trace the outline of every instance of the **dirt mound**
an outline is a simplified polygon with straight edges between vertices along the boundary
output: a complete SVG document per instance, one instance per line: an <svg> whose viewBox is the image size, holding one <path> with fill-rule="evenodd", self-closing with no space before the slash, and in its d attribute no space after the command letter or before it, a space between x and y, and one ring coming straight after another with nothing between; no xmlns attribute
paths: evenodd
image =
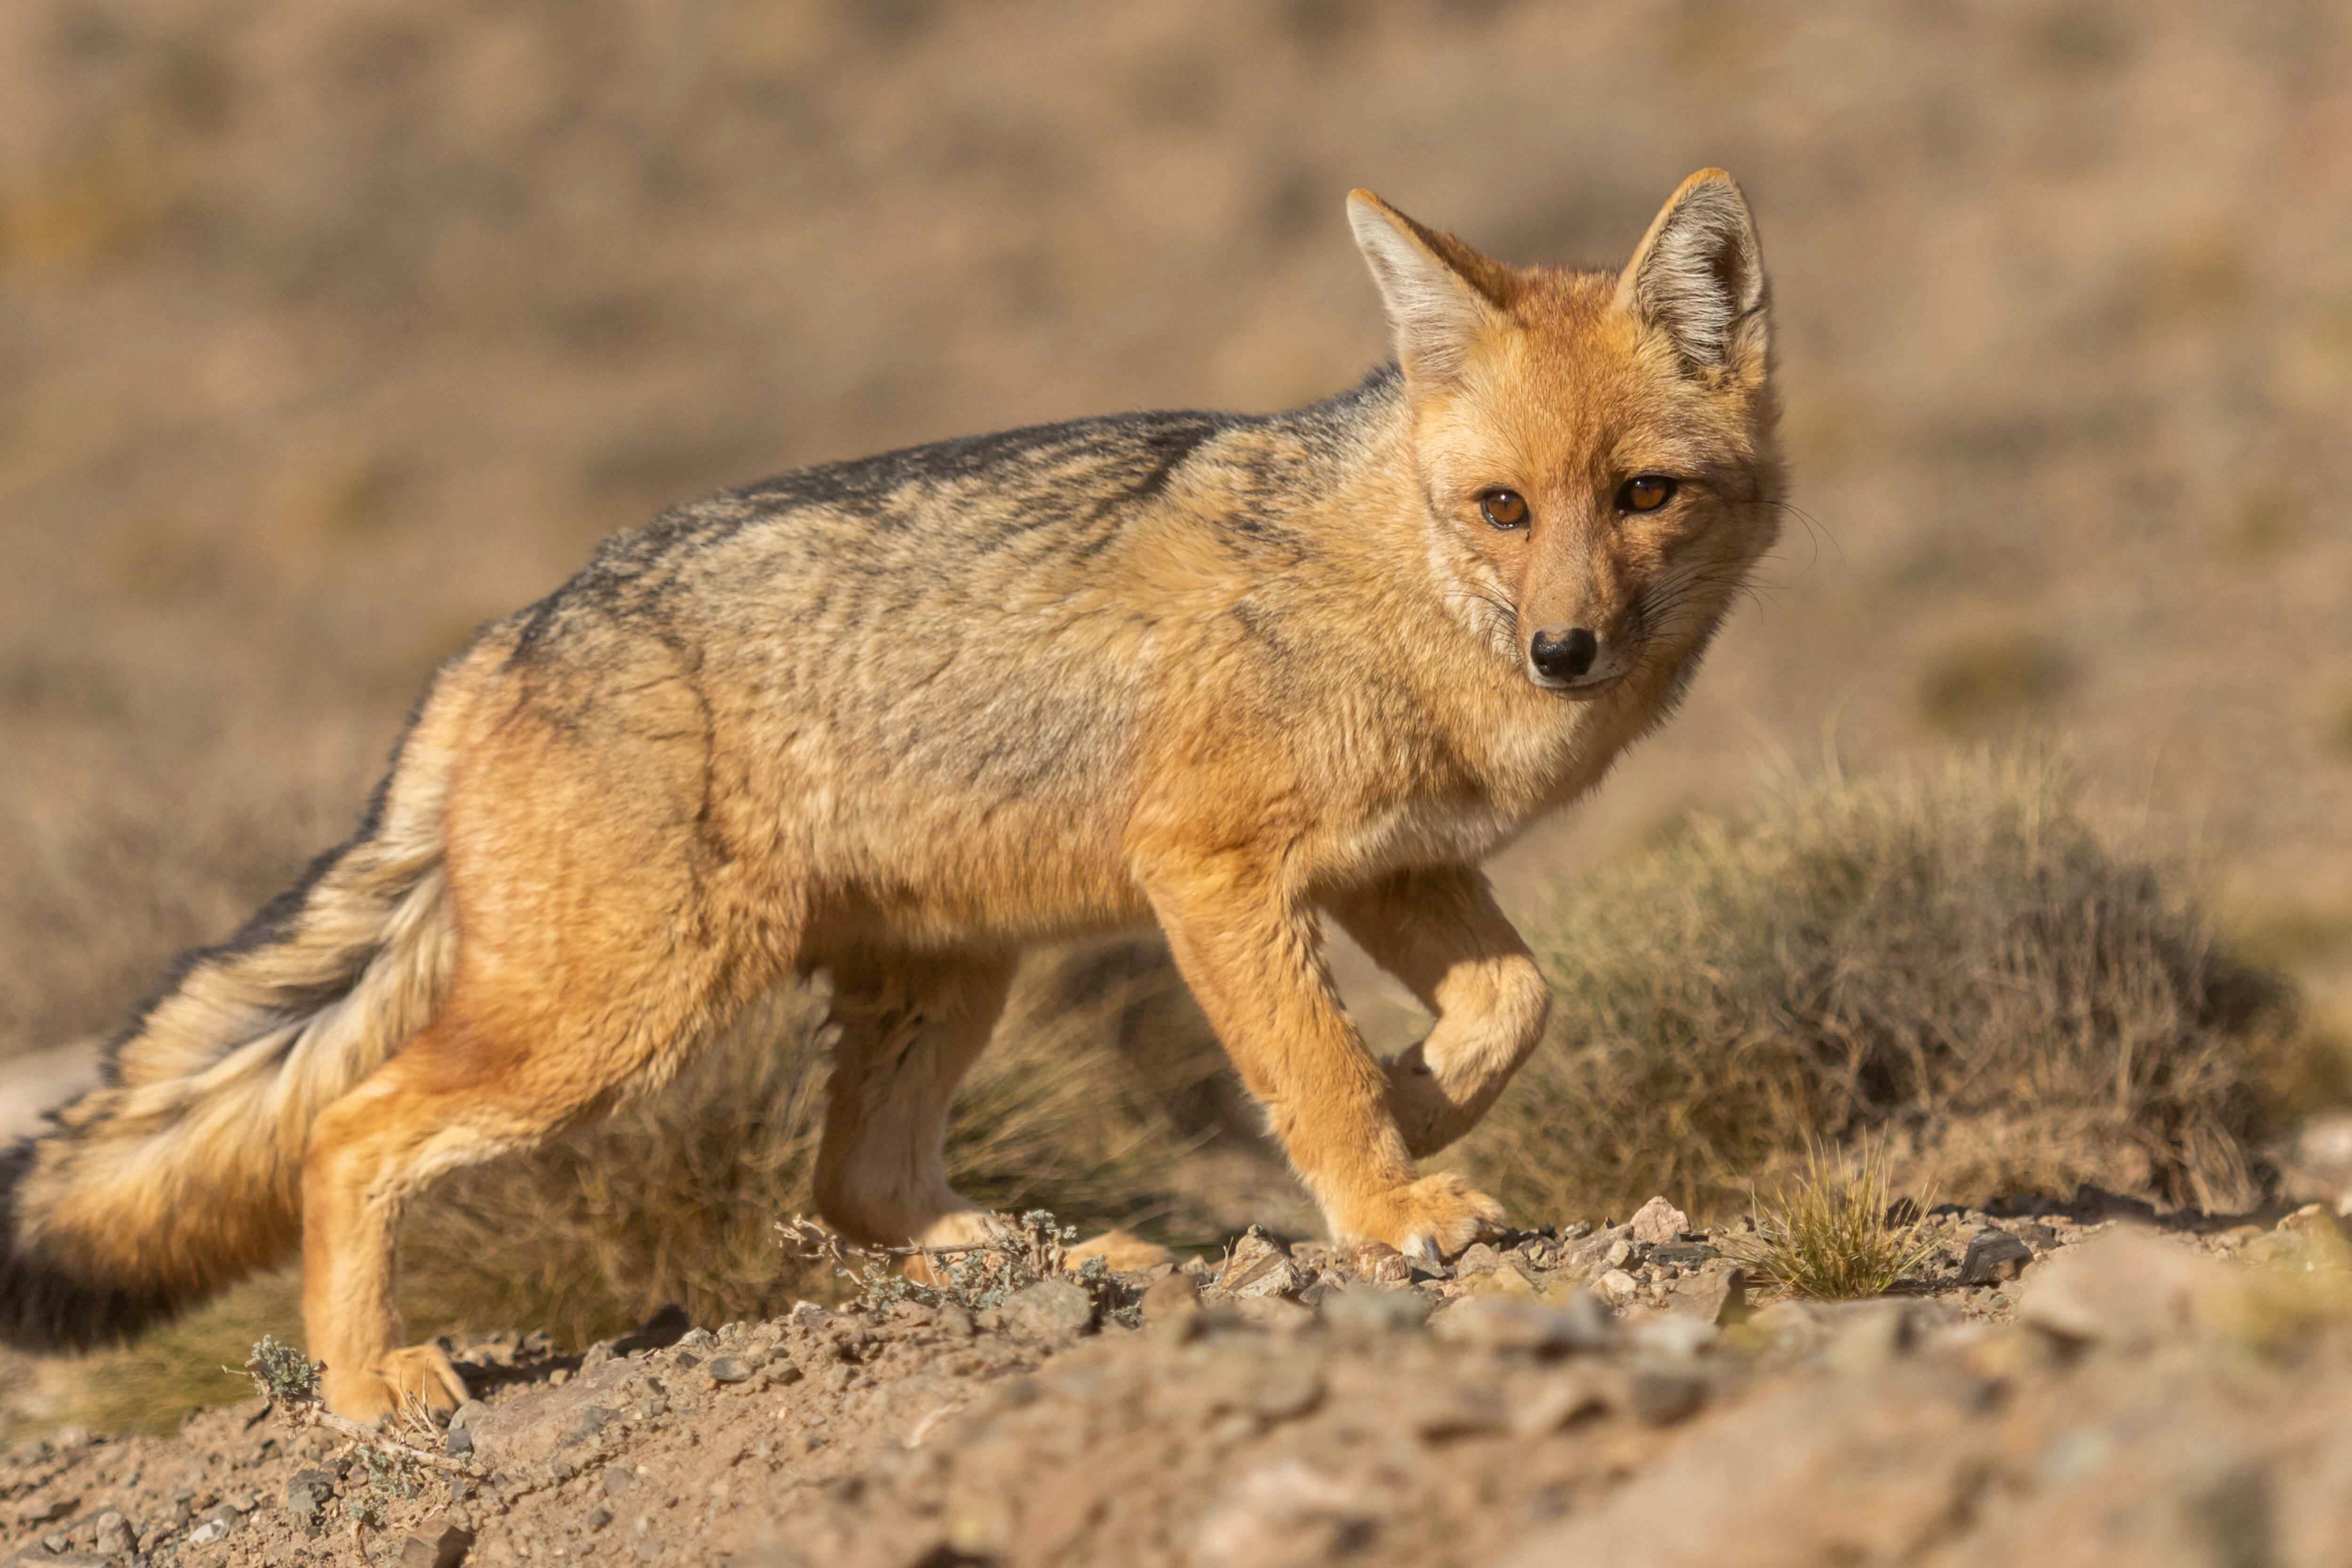
<svg viewBox="0 0 2352 1568"><path fill-rule="evenodd" d="M176 1437L109 1440L69 1430L0 1458L0 1531L10 1563L526 1563L578 1560L790 1565L1460 1563L1869 1561L1937 1563L2029 1550L2034 1559L2319 1562L2352 1528L2342 1476L2352 1450L2352 1253L2335 1217L2315 1205L2271 1226L2172 1214L2090 1193L2009 1215L1950 1209L1925 1220L1931 1253L1903 1296L1840 1305L1769 1300L1741 1262L1744 1229L1692 1233L1661 1203L1622 1226L1519 1235L1433 1275L1382 1249L1285 1248L1253 1232L1215 1260L1034 1282L972 1309L930 1290L839 1311L803 1303L779 1318L680 1333L682 1317L565 1357L534 1335L456 1345L477 1395L449 1429L359 1444L254 1401L195 1416Z"/></svg>

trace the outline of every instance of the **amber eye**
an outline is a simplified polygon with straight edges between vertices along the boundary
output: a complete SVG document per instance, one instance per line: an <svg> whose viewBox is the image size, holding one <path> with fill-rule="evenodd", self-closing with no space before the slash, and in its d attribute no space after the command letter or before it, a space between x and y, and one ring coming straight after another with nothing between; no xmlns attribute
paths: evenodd
<svg viewBox="0 0 2352 1568"><path fill-rule="evenodd" d="M1478 499L1482 516L1493 528L1511 530L1526 527L1529 520L1529 508L1522 496L1510 489L1492 488L1480 492Z"/></svg>
<svg viewBox="0 0 2352 1568"><path fill-rule="evenodd" d="M1648 474L1634 477L1622 484L1616 499L1616 505L1621 511L1645 512L1656 510L1672 500L1678 488L1677 480L1662 475Z"/></svg>

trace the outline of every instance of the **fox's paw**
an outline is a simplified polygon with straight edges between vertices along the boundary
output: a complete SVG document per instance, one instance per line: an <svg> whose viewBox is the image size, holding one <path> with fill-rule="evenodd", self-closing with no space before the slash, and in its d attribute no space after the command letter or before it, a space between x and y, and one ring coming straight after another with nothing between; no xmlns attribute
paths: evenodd
<svg viewBox="0 0 2352 1568"><path fill-rule="evenodd" d="M1018 1234L1017 1226L1005 1217L972 1205L945 1214L923 1228L915 1240L922 1247L972 1247L1011 1238ZM919 1254L906 1258L901 1272L917 1283L943 1288L949 1281L948 1265L958 1260L951 1257L929 1257Z"/></svg>
<svg viewBox="0 0 2352 1568"><path fill-rule="evenodd" d="M367 1368L340 1372L331 1364L320 1373L321 1392L330 1409L337 1415L366 1425L415 1405L438 1416L455 1411L468 1395L449 1358L435 1345L419 1345L388 1351Z"/></svg>
<svg viewBox="0 0 2352 1568"><path fill-rule="evenodd" d="M1348 1228L1361 1238L1383 1242L1407 1256L1434 1266L1458 1254L1483 1237L1499 1230L1506 1216L1501 1204L1474 1187L1458 1173L1442 1172L1379 1194L1359 1205Z"/></svg>

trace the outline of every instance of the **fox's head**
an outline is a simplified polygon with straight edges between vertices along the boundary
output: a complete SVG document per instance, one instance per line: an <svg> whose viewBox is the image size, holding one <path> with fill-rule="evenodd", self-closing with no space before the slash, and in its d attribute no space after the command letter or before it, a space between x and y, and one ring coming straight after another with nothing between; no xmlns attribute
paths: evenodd
<svg viewBox="0 0 2352 1568"><path fill-rule="evenodd" d="M1746 574L1777 535L1781 476L1773 440L1766 280L1755 228L1740 188L1719 169L1688 178L1657 216L1632 261L1619 273L1506 266L1417 223L1362 189L1349 196L1350 222L1386 304L1412 407L1416 458L1447 589L1465 620L1538 686L1573 696L1598 693L1646 667L1677 677L1710 636Z"/></svg>

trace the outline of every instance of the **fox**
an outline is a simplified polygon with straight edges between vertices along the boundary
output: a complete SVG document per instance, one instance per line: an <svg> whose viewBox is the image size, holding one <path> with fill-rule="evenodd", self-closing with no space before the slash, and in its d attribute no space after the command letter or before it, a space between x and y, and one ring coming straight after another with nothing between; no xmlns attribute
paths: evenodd
<svg viewBox="0 0 2352 1568"><path fill-rule="evenodd" d="M1332 1237L1439 1263L1504 1225L1504 1208L1455 1171L1418 1168L1476 1124L1547 1031L1553 994L1479 867L1535 823L1592 791L1621 753L1668 718L1777 528L1782 490L1765 269L1749 204L1729 174L1708 168L1679 185L1621 269L1507 265L1357 189L1346 213L1382 304L1395 355L1347 392L1286 413L1132 413L963 438L800 470L681 506L609 540L556 592L485 628L432 679L355 831L225 943L191 953L105 1052L100 1080L0 1158L0 1340L45 1351L119 1342L299 1251L303 1331L330 1409L358 1421L467 1398L457 1369L436 1345L404 1345L393 1302L398 1219L416 1193L457 1168L534 1146L666 1084L704 1044L779 988L826 979L835 1035L813 1201L826 1224L857 1242L936 1247L980 1243L1001 1223L950 1185L942 1138L959 1083L991 1037L1021 952L1041 942L1155 927ZM1425 1037L1387 1061L1367 1049L1326 964L1326 917L1427 1008Z"/></svg>

